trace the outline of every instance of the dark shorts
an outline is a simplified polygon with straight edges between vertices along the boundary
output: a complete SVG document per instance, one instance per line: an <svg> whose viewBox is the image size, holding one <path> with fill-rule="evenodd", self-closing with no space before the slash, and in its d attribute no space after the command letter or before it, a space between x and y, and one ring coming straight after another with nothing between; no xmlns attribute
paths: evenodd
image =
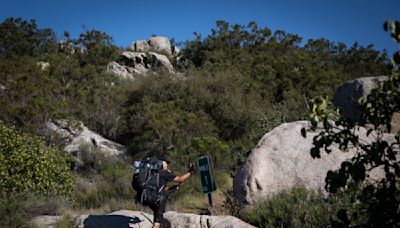
<svg viewBox="0 0 400 228"><path fill-rule="evenodd" d="M154 222L160 222L163 218L163 214L165 211L165 206L166 204L164 199L163 202L162 200L158 206L152 206L151 209L153 210L154 216Z"/></svg>
<svg viewBox="0 0 400 228"><path fill-rule="evenodd" d="M161 200L158 206L154 206L150 207L153 211L154 217L154 223L156 223L156 222L161 224L163 228L165 227L166 228L170 227L170 222L163 217L164 212L165 212L166 201L165 197L164 200Z"/></svg>

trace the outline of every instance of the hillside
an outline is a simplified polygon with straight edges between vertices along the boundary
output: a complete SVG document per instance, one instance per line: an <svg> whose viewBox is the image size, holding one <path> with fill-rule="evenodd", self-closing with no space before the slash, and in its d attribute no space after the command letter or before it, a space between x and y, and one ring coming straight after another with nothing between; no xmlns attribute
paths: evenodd
<svg viewBox="0 0 400 228"><path fill-rule="evenodd" d="M138 206L132 200L135 193L131 187L131 161L150 155L165 154L174 161L171 168L174 173L184 173L188 161L195 161L199 156L208 155L212 158L218 190L215 194L216 207L212 210L213 214L243 215L233 196L232 189L233 177L263 135L283 123L306 119L309 113L308 101L318 95L333 97L337 88L347 81L362 77L391 74L391 66L387 54L374 50L372 46L364 47L356 43L349 47L342 43L335 43L323 38L305 41L298 35L280 30L272 31L267 28L259 28L254 21L245 26L218 20L210 35L204 38L197 34L194 39L177 44L164 37L152 37L145 41L133 41L130 47L122 48L115 46L110 35L96 30L87 30L74 39L66 31L60 40L52 29L39 27L35 21L25 21L19 18L9 18L0 24L0 141L2 151L0 158L0 178L0 191L2 195L0 211L0 225L21 226L31 217L47 214L53 215L103 213L119 210L136 210ZM197 177L193 178L170 197L169 209L181 212L205 213L210 212ZM53 173L50 163L62 168L63 177L36 178L39 173ZM115 154L123 154L122 158L111 159L98 151L114 148ZM64 124L58 134L49 133L50 122ZM78 136L84 138L85 143L67 147ZM35 166L35 160L43 162L44 166ZM11 150L16 156L6 157ZM55 191L52 186L57 189L68 188L64 191ZM42 157L42 150L49 154Z"/></svg>

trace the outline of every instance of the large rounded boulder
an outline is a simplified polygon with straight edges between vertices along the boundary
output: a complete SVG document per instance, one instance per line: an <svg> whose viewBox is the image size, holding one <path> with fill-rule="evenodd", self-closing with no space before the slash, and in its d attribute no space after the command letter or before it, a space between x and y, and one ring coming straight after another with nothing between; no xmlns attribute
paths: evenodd
<svg viewBox="0 0 400 228"><path fill-rule="evenodd" d="M333 104L341 109L342 113L345 117L354 121L362 121L362 114L359 108L359 101L365 101L367 97L371 92L374 89L378 87L379 83L389 79L387 76L378 76L374 77L364 77L349 81L345 83L338 88L336 92L333 100Z"/></svg>
<svg viewBox="0 0 400 228"><path fill-rule="evenodd" d="M164 53L170 55L172 55L172 50L170 41L167 37L155 36L149 38L150 49L154 52L160 53Z"/></svg>
<svg viewBox="0 0 400 228"><path fill-rule="evenodd" d="M333 100L333 104L339 108L344 116L349 119L353 121L360 122L364 122L366 121L363 116L359 107L359 101L365 102L367 98L371 91L379 86L379 84L387 80L388 80L388 76L376 76L374 77L364 77L349 81L345 83L338 88L336 92ZM391 128L390 133L397 134L400 130L400 111L393 114L391 121Z"/></svg>
<svg viewBox="0 0 400 228"><path fill-rule="evenodd" d="M321 190L324 192L326 174L330 170L337 170L343 161L347 160L354 156L355 151L351 149L345 153L333 144L330 149L333 150L329 155L322 151L320 159L311 158L310 151L313 146L313 138L321 131L311 132L307 132L307 138L301 137L301 129L310 127L309 121L296 121L298 122L285 123L275 128L271 131L265 134L256 146L252 151L244 164L235 176L233 185L234 196L243 204L252 204L263 198L272 196L274 194L283 190L288 190L297 185L302 185L311 190ZM363 142L371 142L373 138L370 136L366 137L367 130L361 127L355 132ZM377 171L371 174L372 179L378 178L381 174ZM392 134L387 136L393 138Z"/></svg>

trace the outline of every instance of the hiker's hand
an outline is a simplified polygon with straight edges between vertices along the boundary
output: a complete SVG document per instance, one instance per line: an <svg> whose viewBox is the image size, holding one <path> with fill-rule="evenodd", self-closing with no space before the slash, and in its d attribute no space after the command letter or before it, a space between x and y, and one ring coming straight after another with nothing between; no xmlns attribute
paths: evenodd
<svg viewBox="0 0 400 228"><path fill-rule="evenodd" d="M179 184L177 185L173 185L168 187L168 191L174 191L179 189Z"/></svg>
<svg viewBox="0 0 400 228"><path fill-rule="evenodd" d="M189 161L188 167L188 171L193 174L196 170L196 165L194 163L190 162Z"/></svg>

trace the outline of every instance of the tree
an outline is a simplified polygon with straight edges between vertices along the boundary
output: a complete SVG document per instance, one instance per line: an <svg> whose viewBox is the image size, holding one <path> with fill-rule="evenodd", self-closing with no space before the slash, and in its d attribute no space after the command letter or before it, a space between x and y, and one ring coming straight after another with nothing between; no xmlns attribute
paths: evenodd
<svg viewBox="0 0 400 228"><path fill-rule="evenodd" d="M17 127L18 128L24 128L24 132L33 132L39 128L45 122L60 105L64 101L56 100L55 92L60 90L56 86L56 79L49 77L49 71L45 71L41 70L36 61L30 57L17 57L0 61L0 82L4 85L5 89L0 94L0 119L6 123Z"/></svg>
<svg viewBox="0 0 400 228"><path fill-rule="evenodd" d="M35 20L26 21L19 18L7 18L4 22L0 24L0 55L4 57L8 58L14 55L23 56L39 56L45 54L53 53L57 51L57 41L55 33L50 29L38 29L37 25Z"/></svg>
<svg viewBox="0 0 400 228"><path fill-rule="evenodd" d="M329 154L329 146L335 143L344 151L352 147L357 148L357 153L352 159L343 162L338 170L328 172L326 179L326 188L330 193L347 192L355 186L362 190L355 195L358 201L353 203L360 209L353 213L347 208L341 209L337 215L338 220L334 224L342 226L352 226L356 225L378 227L392 227L400 225L400 149L400 131L395 137L394 142L384 138L384 133L391 130L391 119L394 113L400 111L400 74L399 69L400 55L398 51L393 55L394 71L387 81L383 82L368 96L366 101L359 104L367 122L354 122L345 118L338 110L332 110L327 99L322 97L315 98L312 103L311 119L312 131L316 129L319 122L323 124L323 131L314 138L314 146L311 150L311 156L319 159L321 151L325 150ZM400 44L400 24L396 21L387 21L384 25L385 30L391 30L391 36ZM384 170L385 176L377 183L366 182L370 170L379 167ZM366 134L375 138L371 143L362 142L354 131L360 127L366 127L368 130Z"/></svg>
<svg viewBox="0 0 400 228"><path fill-rule="evenodd" d="M202 156L208 156L212 159L211 161L216 167L217 170L231 170L233 165L233 161L230 151L229 145L223 142L216 137L212 136L207 136L203 137L194 137L187 148L180 154L178 158L181 164L185 164L187 161L191 161L196 159Z"/></svg>
<svg viewBox="0 0 400 228"><path fill-rule="evenodd" d="M103 32L93 29L80 34L80 38L74 41L80 47L82 51L76 53L79 57L80 55L81 65L91 64L98 66L100 71L104 70L106 65L117 57L119 50L116 46L112 44L113 41L111 36Z"/></svg>
<svg viewBox="0 0 400 228"><path fill-rule="evenodd" d="M181 150L183 146L188 144L194 137L210 135L215 135L215 127L208 116L202 112L189 112L181 109L178 102L173 101L159 102L154 102L148 97L143 97L141 103L136 103L129 107L126 120L129 127L125 133L130 135L129 139L134 155L145 152L155 153L165 152L166 148L174 148L170 153L172 158L175 158L174 152Z"/></svg>

